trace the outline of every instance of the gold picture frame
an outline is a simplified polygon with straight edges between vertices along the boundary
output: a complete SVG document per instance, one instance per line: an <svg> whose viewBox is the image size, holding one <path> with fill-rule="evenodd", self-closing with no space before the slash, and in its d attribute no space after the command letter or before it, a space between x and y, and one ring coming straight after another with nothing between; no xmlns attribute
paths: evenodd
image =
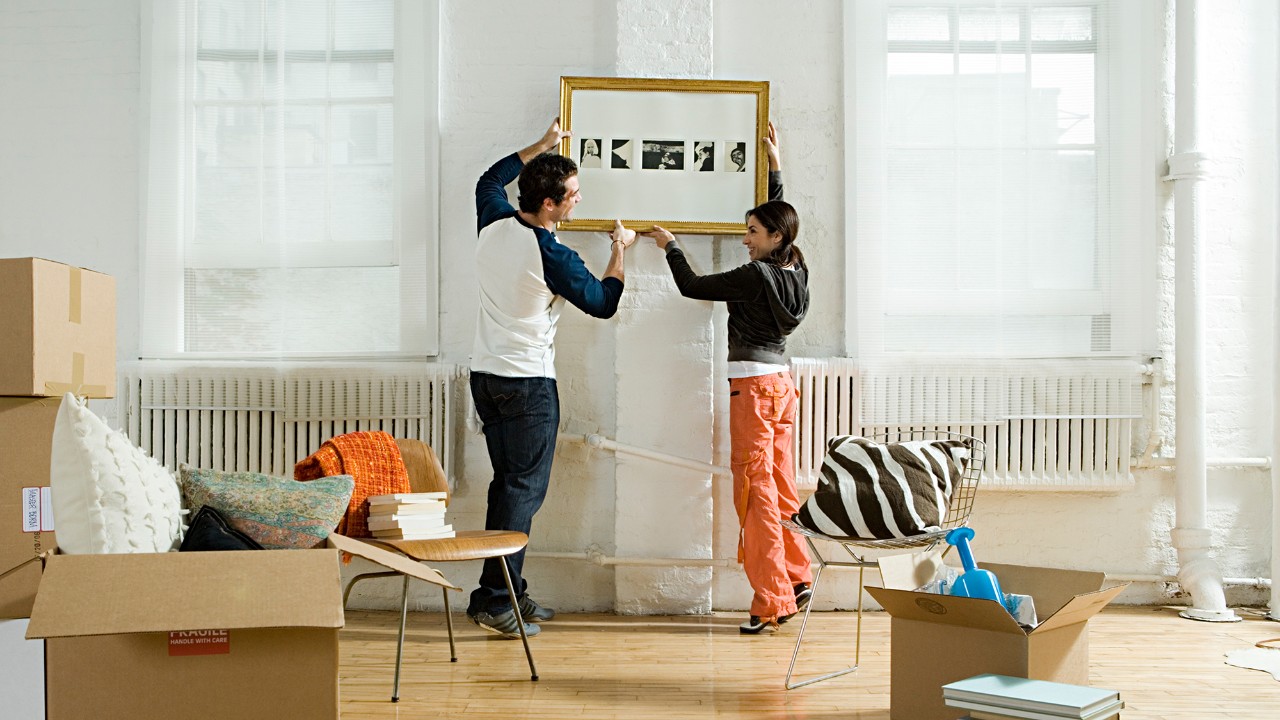
<svg viewBox="0 0 1280 720"><path fill-rule="evenodd" d="M745 231L745 212L767 200L767 160L762 140L767 134L769 113L769 82L763 81L699 80L563 76L561 80L560 115L562 129L571 133L560 145L560 153L577 161L582 197L571 220L559 223L560 231L610 231L618 218L629 228L647 232L656 223L676 234L734 235Z"/></svg>

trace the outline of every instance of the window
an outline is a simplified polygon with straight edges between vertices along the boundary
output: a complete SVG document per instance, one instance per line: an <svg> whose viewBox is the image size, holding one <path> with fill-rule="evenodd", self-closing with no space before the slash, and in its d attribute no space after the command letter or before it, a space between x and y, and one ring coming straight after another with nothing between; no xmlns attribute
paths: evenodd
<svg viewBox="0 0 1280 720"><path fill-rule="evenodd" d="M437 282L435 155L437 9L433 4L395 0L156 0L147 9L149 127L143 281L142 347L145 357L420 356L437 352Z"/></svg>
<svg viewBox="0 0 1280 720"><path fill-rule="evenodd" d="M848 334L851 354L868 361L907 356L1092 357L1150 351L1152 331L1145 298L1152 296L1154 272L1144 226L1155 223L1155 164L1144 168L1142 66L1147 30L1140 21L1147 3L1106 0L876 0L850 3L846 76L853 79L846 113L852 147L848 177L850 220Z"/></svg>

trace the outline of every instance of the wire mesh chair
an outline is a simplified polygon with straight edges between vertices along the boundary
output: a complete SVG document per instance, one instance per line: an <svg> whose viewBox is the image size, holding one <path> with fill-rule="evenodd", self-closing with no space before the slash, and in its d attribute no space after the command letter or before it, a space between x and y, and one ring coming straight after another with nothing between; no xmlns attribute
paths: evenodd
<svg viewBox="0 0 1280 720"><path fill-rule="evenodd" d="M866 554L875 551L906 550L927 551L942 541L951 529L967 525L985 463L985 444L973 436L941 430L928 429L924 430L897 430L865 437L879 443L943 440L961 440L970 444L971 455L951 495L940 530L907 537L884 539L870 539L827 535L801 526L789 519L782 522L783 526L805 537L813 558L819 562L811 587L811 600L806 607L785 681L786 689L790 690L853 672L859 667L864 579L865 569L877 567L876 560L867 558ZM829 567L858 569L857 618L854 665L846 668L793 683L792 679L810 613L814 606L823 571ZM850 559L830 559L821 553L815 540L836 544L848 554Z"/></svg>

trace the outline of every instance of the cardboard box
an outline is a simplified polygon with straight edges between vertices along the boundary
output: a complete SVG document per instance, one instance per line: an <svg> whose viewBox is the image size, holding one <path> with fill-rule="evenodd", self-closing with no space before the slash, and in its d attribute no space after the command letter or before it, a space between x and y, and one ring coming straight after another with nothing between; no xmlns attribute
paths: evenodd
<svg viewBox="0 0 1280 720"><path fill-rule="evenodd" d="M979 566L996 574L1003 591L1033 596L1040 622L1033 630L1024 630L1000 604L993 601L912 591L928 582L940 569L941 553L890 556L878 560L885 587L866 589L891 616L891 719L896 720L953 720L963 712L944 704L941 685L985 673L1086 685L1089 678L1087 621L1121 593L1125 585L1103 589L1104 573L984 563Z"/></svg>
<svg viewBox="0 0 1280 720"><path fill-rule="evenodd" d="M8 720L45 720L44 670L44 644L37 640L26 640L25 635L28 624L26 619L0 620L0 696L3 700L3 716Z"/></svg>
<svg viewBox="0 0 1280 720"><path fill-rule="evenodd" d="M0 336L6 343L4 354L0 354L0 396L60 396L70 391L82 396L97 398L113 398L116 384L116 311L115 280L108 275L37 258L0 259Z"/></svg>
<svg viewBox="0 0 1280 720"><path fill-rule="evenodd" d="M177 715L214 719L339 718L338 631L343 622L338 549L344 550L430 582L455 588L431 568L366 544L334 534L329 549L103 555L53 555L48 558L26 637L45 639L48 719L119 718L133 720L168 719Z"/></svg>
<svg viewBox="0 0 1280 720"><path fill-rule="evenodd" d="M39 556L56 545L49 494L50 462L53 429L61 398L16 398L0 397L0 618L29 618L40 579Z"/></svg>

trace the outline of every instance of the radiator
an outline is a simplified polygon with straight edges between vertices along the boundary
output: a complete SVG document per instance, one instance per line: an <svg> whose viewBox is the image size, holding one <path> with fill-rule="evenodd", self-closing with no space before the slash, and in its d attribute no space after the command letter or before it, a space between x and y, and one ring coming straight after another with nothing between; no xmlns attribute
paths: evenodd
<svg viewBox="0 0 1280 720"><path fill-rule="evenodd" d="M458 366L437 364L371 363L316 366L210 365L203 364L144 362L122 368L117 403L120 422L129 439L172 470L180 463L217 470L252 471L291 478L294 464L316 450L327 439L350 431L383 430L398 438L420 439L432 446L451 476L455 384L462 375Z"/></svg>
<svg viewBox="0 0 1280 720"><path fill-rule="evenodd" d="M802 486L816 486L827 440L842 434L872 436L905 429L946 431L972 435L987 443L982 483L984 487L1033 490L1125 488L1132 485L1133 427L1142 416L1145 365L1129 360L957 361L944 366L902 362L858 367L848 358L794 358L790 366L801 395L796 435L797 482Z"/></svg>

